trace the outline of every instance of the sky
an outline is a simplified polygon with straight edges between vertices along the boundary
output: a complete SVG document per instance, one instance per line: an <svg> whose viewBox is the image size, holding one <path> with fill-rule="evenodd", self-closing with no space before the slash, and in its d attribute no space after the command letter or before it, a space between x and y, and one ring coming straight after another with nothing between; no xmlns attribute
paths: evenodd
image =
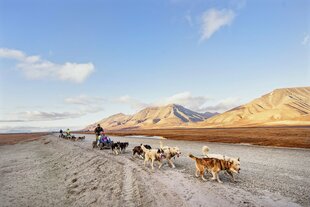
<svg viewBox="0 0 310 207"><path fill-rule="evenodd" d="M20 130L27 131L38 131L63 128L80 129L90 124L116 113L132 114L147 106L160 106L173 103L179 104L199 112L223 112L257 98L278 88L310 86L310 1L306 0L129 0L44 0L0 0L0 132Z"/></svg>

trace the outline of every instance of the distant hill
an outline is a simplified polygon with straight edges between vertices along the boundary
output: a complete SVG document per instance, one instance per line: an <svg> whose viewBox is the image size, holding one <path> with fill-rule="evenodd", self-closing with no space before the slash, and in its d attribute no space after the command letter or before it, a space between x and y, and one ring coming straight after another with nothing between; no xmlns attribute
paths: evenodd
<svg viewBox="0 0 310 207"><path fill-rule="evenodd" d="M96 126L97 123L100 123L100 125L107 129L119 129L148 128L164 128L186 126L191 123L195 123L204 121L207 118L213 115L213 113L208 113L203 114L195 112L180 105L174 104L170 104L170 105L158 107L148 107L144 109L133 115L117 114L104 119L96 123L88 126L86 129L89 130L93 130Z"/></svg>
<svg viewBox="0 0 310 207"><path fill-rule="evenodd" d="M265 126L288 125L310 125L310 87L300 87L298 88L289 88L277 89L244 105L237 107L226 112L212 117L198 125L200 127L227 127L250 126Z"/></svg>

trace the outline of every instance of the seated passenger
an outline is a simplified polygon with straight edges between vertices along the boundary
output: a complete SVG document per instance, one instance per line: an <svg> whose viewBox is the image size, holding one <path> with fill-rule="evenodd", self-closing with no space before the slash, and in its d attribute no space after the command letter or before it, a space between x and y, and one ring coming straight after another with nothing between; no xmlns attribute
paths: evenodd
<svg viewBox="0 0 310 207"><path fill-rule="evenodd" d="M107 144L111 143L111 141L109 137L105 136L104 132L101 132L100 136L99 137L97 145L99 145L99 143L102 143Z"/></svg>
<svg viewBox="0 0 310 207"><path fill-rule="evenodd" d="M100 138L100 142L103 143L110 143L111 142L110 138L104 135L105 136L101 136Z"/></svg>

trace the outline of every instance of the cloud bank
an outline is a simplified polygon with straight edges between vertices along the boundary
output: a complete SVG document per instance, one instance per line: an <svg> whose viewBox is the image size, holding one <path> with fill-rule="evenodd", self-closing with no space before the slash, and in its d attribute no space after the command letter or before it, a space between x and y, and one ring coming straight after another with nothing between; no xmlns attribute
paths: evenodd
<svg viewBox="0 0 310 207"><path fill-rule="evenodd" d="M145 103L127 95L119 98L114 102L118 103L125 104L129 105L132 109L140 110L146 107L157 106L164 106L170 104L178 104L183 106L194 111L202 113L207 112L223 112L231 109L240 105L240 98L230 98L221 100L214 104L209 103L213 101L210 97L202 96L195 96L188 92L181 92L168 97L166 97L152 103Z"/></svg>
<svg viewBox="0 0 310 207"><path fill-rule="evenodd" d="M28 121L44 121L57 120L64 119L81 117L81 116L85 115L85 113L80 111L76 112L53 112L35 111L24 111L26 112L22 112L18 113L19 117L21 117Z"/></svg>
<svg viewBox="0 0 310 207"><path fill-rule="evenodd" d="M202 106L200 109L201 111L208 112L224 112L234 108L240 105L240 99L238 98L226 98L228 99L221 100L215 104L211 105Z"/></svg>
<svg viewBox="0 0 310 207"><path fill-rule="evenodd" d="M39 56L28 56L23 52L19 50L10 49L6 48L0 48L0 58L4 58L16 60L17 64L16 66L19 70L23 72L26 77L30 79L43 79L45 78L65 81L69 81L77 83L81 83L85 81L85 80L94 70L94 66L91 62L87 63L82 63L66 62L63 64L59 64L43 59Z"/></svg>
<svg viewBox="0 0 310 207"><path fill-rule="evenodd" d="M153 104L158 105L163 105L174 104L178 104L195 111L201 111L201 106L211 99L210 98L203 96L194 96L189 92L181 92L166 98L156 103Z"/></svg>
<svg viewBox="0 0 310 207"><path fill-rule="evenodd" d="M70 105L70 111L56 111L58 112L52 111L30 110L21 111L10 114L8 119L4 119L0 120L0 123L9 123L16 122L14 123L22 122L45 121L51 121L67 119L78 118L92 113L96 113L104 110L103 105L106 100L100 97L92 97L84 95L73 97L69 97L64 99L64 103Z"/></svg>

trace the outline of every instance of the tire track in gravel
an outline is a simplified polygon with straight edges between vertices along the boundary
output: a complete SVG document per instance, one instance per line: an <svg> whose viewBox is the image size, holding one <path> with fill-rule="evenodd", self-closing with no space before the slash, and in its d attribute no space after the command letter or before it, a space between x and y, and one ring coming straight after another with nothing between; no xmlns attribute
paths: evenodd
<svg viewBox="0 0 310 207"><path fill-rule="evenodd" d="M126 188L132 189L129 192L130 198L133 202L134 206L175 206L187 206L182 198L176 193L167 188L161 179L157 179L156 175L149 168L145 168L142 163L138 164L135 161L132 157L125 156L127 157L116 157L116 159L122 159L125 164L124 172L126 176L131 177L125 184L128 186ZM159 171L155 173L161 173Z"/></svg>
<svg viewBox="0 0 310 207"><path fill-rule="evenodd" d="M139 188L137 184L137 179L135 175L136 171L136 169L131 166L130 165L128 162L126 162L123 169L123 173L124 177L122 190L123 198L123 203L127 205L126 206L130 207L139 206L141 205L140 195Z"/></svg>

